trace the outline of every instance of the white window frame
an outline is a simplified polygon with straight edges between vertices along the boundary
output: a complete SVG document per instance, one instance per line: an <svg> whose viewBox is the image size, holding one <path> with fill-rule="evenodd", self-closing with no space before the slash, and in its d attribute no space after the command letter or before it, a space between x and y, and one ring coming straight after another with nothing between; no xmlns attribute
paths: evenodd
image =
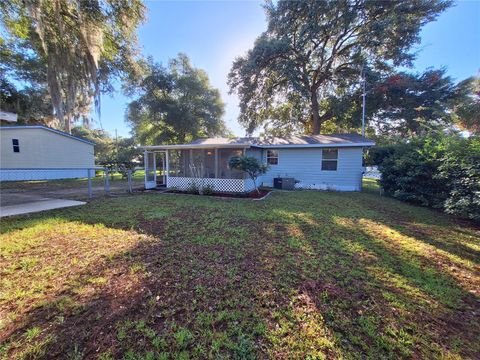
<svg viewBox="0 0 480 360"><path fill-rule="evenodd" d="M321 166L321 171L338 171L339 157L339 149L335 148L324 148L326 149L322 149ZM323 169L323 163L324 161L329 162L336 162L336 166L335 170L325 169ZM324 152L327 151L336 151L336 159L324 159Z"/></svg>
<svg viewBox="0 0 480 360"><path fill-rule="evenodd" d="M265 154L266 160L266 164L268 165L275 166L279 165L279 150L271 149L267 149ZM271 164L269 163L269 159L277 159L277 163L275 164ZM276 156L270 156L268 155L269 151L272 152L276 153Z"/></svg>

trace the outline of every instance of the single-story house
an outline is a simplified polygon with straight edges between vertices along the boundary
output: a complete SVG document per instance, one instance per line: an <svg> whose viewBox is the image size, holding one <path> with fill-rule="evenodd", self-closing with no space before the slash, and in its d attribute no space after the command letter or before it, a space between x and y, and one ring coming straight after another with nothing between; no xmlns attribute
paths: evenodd
<svg viewBox="0 0 480 360"><path fill-rule="evenodd" d="M295 178L295 188L312 189L325 189L343 191L361 191L362 175L364 171L363 160L363 149L374 146L374 142L356 134L333 134L330 135L294 136L284 138L276 137L214 138L199 139L186 144L147 146L143 146L146 172L145 177L145 187L149 189L162 186L184 190L196 182L197 186L210 185L218 192L245 192L253 190L254 184L243 172L229 168L228 163L232 156L241 155L252 156L269 166L269 171L258 179L258 185L273 187L275 178Z"/></svg>
<svg viewBox="0 0 480 360"><path fill-rule="evenodd" d="M95 167L94 150L94 143L71 135L67 133L41 125L34 125L30 126L0 126L0 181L35 180L79 178L88 176L87 169Z"/></svg>

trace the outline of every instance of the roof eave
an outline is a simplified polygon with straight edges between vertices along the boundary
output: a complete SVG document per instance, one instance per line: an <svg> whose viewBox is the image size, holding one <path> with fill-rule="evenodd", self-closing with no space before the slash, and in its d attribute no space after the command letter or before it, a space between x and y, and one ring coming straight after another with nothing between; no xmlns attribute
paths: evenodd
<svg viewBox="0 0 480 360"><path fill-rule="evenodd" d="M164 145L144 146L140 146L141 149L146 150L169 150L192 149L202 149L223 148L233 148L240 149L249 148L252 146L249 144L207 144L203 145L197 144L198 145L180 144L175 145Z"/></svg>
<svg viewBox="0 0 480 360"><path fill-rule="evenodd" d="M321 144L296 144L262 145L252 145L252 147L263 148L316 148L320 148L343 147L370 147L375 146L375 142L364 142L360 143L343 143Z"/></svg>

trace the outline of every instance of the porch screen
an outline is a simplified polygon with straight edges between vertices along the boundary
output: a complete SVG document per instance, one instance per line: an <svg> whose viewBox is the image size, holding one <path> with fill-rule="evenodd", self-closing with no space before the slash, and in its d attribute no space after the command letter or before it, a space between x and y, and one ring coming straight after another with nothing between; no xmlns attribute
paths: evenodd
<svg viewBox="0 0 480 360"><path fill-rule="evenodd" d="M244 179L244 173L238 170L232 169L228 166L229 159L234 156L241 156L243 153L243 151L239 149L218 149L218 158L219 162L218 167L218 177L222 179Z"/></svg>
<svg viewBox="0 0 480 360"><path fill-rule="evenodd" d="M196 149L190 150L169 150L169 168L170 172L169 175L173 177L186 177L209 178L215 178L215 154L214 149Z"/></svg>
<svg viewBox="0 0 480 360"><path fill-rule="evenodd" d="M190 150L169 150L168 156L169 164L169 176L176 177L189 177L187 171L189 167L188 165L190 161Z"/></svg>

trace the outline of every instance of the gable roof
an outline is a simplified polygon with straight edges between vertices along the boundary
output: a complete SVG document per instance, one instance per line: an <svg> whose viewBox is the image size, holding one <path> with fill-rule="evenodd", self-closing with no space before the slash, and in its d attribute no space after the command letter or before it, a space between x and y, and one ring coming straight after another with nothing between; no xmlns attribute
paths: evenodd
<svg viewBox="0 0 480 360"><path fill-rule="evenodd" d="M248 137L226 138L201 138L185 144L149 146L142 147L147 150L162 149L196 149L217 147L220 148L248 148L252 147L263 148L285 148L294 147L298 148L315 147L367 147L375 145L374 141L365 138L358 134L332 134L328 135L293 136L287 137Z"/></svg>
<svg viewBox="0 0 480 360"><path fill-rule="evenodd" d="M92 145L95 145L95 143L85 139L78 137L72 135L65 132L41 125L22 125L20 126L0 126L0 130L7 130L28 129L41 129L53 132L54 133L79 141Z"/></svg>

